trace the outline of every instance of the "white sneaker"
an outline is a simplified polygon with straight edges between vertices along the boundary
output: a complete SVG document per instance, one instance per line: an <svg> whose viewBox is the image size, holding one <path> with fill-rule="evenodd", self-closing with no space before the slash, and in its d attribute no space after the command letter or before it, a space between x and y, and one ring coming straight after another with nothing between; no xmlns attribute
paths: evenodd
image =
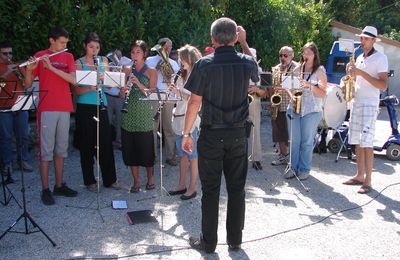
<svg viewBox="0 0 400 260"><path fill-rule="evenodd" d="M271 164L271 165L275 166L280 165L287 165L288 163L288 155L279 154L278 158L277 159L272 161Z"/></svg>
<svg viewBox="0 0 400 260"><path fill-rule="evenodd" d="M289 179L294 177L295 175L295 173L293 169L289 169L284 173L283 177L286 179Z"/></svg>

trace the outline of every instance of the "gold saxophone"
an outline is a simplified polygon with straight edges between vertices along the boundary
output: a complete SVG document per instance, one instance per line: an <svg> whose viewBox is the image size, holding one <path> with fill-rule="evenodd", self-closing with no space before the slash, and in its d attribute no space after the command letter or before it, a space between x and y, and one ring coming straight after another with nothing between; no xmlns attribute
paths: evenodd
<svg viewBox="0 0 400 260"><path fill-rule="evenodd" d="M272 120L276 120L280 106L280 105L282 101L282 97L278 90L276 88L281 86L282 80L282 73L277 68L273 70L272 77L272 84L275 89L274 93L271 97L270 99L271 105L271 118Z"/></svg>
<svg viewBox="0 0 400 260"><path fill-rule="evenodd" d="M295 89L293 93L293 112L296 114L300 114L301 110L302 96L303 92L301 88L299 89ZM300 79L303 79L304 74L303 72L305 64L305 62L304 61L300 67Z"/></svg>
<svg viewBox="0 0 400 260"><path fill-rule="evenodd" d="M160 71L163 77L163 82L167 84L168 85L170 85L171 81L171 76L174 71L170 63L169 62L169 58L163 46L159 44L156 44L155 46L151 48L152 51L156 51L158 54L162 59L162 61L160 65Z"/></svg>
<svg viewBox="0 0 400 260"><path fill-rule="evenodd" d="M354 96L355 90L355 80L349 73L341 78L341 86L345 101L348 102L352 100ZM350 57L349 62L347 65L347 67L350 65L354 65L355 63L355 51L360 47L358 47L354 49L351 56ZM347 68L346 69L347 72Z"/></svg>

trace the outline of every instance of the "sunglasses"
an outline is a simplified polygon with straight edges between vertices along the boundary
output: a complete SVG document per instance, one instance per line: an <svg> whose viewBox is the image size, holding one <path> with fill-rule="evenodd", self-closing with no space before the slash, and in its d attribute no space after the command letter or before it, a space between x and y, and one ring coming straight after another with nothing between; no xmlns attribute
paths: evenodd
<svg viewBox="0 0 400 260"><path fill-rule="evenodd" d="M13 54L13 52L0 52L4 55L7 56L8 55L9 56Z"/></svg>
<svg viewBox="0 0 400 260"><path fill-rule="evenodd" d="M279 57L285 57L286 58L290 56L287 54L279 54Z"/></svg>

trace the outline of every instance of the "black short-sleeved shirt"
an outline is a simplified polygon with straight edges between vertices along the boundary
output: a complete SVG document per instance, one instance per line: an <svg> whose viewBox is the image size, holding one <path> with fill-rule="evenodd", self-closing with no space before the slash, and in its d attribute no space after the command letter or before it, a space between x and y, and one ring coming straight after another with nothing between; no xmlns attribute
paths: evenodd
<svg viewBox="0 0 400 260"><path fill-rule="evenodd" d="M239 53L231 46L223 46L217 48L213 54L201 58L194 66L187 82L184 87L196 95L202 96L202 113L201 128L209 127L214 128L227 128L237 126L243 126L248 116L248 99L247 95L250 79L254 82L258 82L258 68L256 63L250 56Z"/></svg>

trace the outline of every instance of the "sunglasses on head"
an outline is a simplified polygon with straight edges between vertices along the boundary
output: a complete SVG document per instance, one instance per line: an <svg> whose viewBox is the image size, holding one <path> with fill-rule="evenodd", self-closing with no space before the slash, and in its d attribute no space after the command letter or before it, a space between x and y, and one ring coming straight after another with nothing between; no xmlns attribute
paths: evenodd
<svg viewBox="0 0 400 260"><path fill-rule="evenodd" d="M1 52L2 54L6 56L7 55L11 55L14 53L12 52Z"/></svg>
<svg viewBox="0 0 400 260"><path fill-rule="evenodd" d="M279 54L279 57L284 57L286 58L290 55L286 54Z"/></svg>

